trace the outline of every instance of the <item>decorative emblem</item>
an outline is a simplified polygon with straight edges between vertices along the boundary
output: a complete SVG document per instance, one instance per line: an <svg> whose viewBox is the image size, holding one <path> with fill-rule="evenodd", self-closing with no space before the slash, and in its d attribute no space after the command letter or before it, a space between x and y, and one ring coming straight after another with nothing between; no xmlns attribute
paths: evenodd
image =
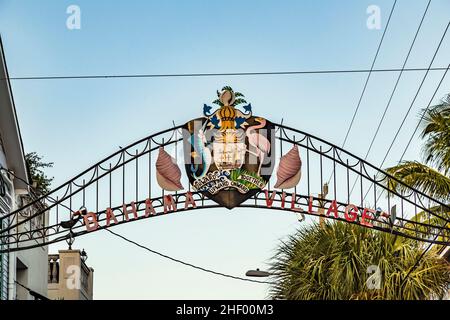
<svg viewBox="0 0 450 320"><path fill-rule="evenodd" d="M272 148L275 139L274 134L274 125L264 118L252 116L252 105L246 102L243 94L236 92L230 87L224 87L221 92L217 92L218 99L212 102L220 107L213 111L213 107L205 104L203 108L204 117L192 120L185 125L184 135L185 165L189 180L194 189L202 192L211 199L230 209L240 204L265 187L273 171L274 155ZM242 104L244 112L237 108Z"/></svg>

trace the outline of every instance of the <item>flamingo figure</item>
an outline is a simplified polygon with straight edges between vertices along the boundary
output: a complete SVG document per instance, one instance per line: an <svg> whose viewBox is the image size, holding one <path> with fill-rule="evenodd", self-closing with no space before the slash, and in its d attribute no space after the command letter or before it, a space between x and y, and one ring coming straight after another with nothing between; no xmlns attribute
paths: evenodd
<svg viewBox="0 0 450 320"><path fill-rule="evenodd" d="M260 174L261 167L265 157L265 154L268 154L271 145L268 139L255 131L262 128L266 125L266 119L258 117L254 120L260 124L255 125L248 128L246 133L248 138L249 144L255 148L257 152L248 151L259 158L260 162L257 174Z"/></svg>

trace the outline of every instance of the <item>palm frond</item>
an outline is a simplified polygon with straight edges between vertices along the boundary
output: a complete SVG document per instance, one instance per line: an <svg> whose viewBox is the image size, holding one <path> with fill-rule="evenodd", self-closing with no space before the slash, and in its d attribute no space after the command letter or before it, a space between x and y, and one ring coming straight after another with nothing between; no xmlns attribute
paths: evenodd
<svg viewBox="0 0 450 320"><path fill-rule="evenodd" d="M415 188L423 192L432 198L436 198L446 202L450 200L450 178L442 174L436 170L418 162L412 161L405 161L398 165L385 169L387 172L408 186L399 183L393 179L388 178L384 179L385 186L389 189L393 191L408 193L410 191L410 187Z"/></svg>
<svg viewBox="0 0 450 320"><path fill-rule="evenodd" d="M247 101L245 99L239 98L238 99L237 98L233 104L233 106L236 106L240 104L247 103Z"/></svg>
<svg viewBox="0 0 450 320"><path fill-rule="evenodd" d="M425 144L422 151L424 155L426 162L434 166L445 175L450 174L450 104L443 101L441 104L434 106L424 113L423 122L424 122L421 137L426 140Z"/></svg>
<svg viewBox="0 0 450 320"><path fill-rule="evenodd" d="M277 299L287 299L318 300L331 299L335 300L362 299L427 299L431 297L443 297L450 282L450 269L447 263L432 250L425 252L419 265L407 280L402 291L400 285L405 275L414 265L418 257L423 254L423 248L415 245L415 241L351 224L340 222L326 222L322 228L318 223L299 230L285 241L281 243L271 263L271 270L275 284L270 287L270 296ZM381 285L379 289L372 289L368 287L367 282L373 275L367 273L368 267L372 265L378 266L381 279Z"/></svg>

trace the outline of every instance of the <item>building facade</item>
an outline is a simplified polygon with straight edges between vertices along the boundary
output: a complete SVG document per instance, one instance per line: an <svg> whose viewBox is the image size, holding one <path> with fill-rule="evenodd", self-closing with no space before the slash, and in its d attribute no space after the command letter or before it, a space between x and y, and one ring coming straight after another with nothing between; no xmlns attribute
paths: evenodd
<svg viewBox="0 0 450 320"><path fill-rule="evenodd" d="M12 94L3 47L0 38L0 168L5 169L0 171L0 211L1 223L0 227L4 228L11 222L5 215L36 199L29 187L30 178L28 172L25 159L25 155ZM0 299L33 299L25 287L47 297L47 260L48 250L46 246L29 250L0 255ZM43 204L37 204L25 213L14 217L17 221L24 219L39 207L41 209ZM44 227L48 222L48 216L35 218L31 223ZM28 227L22 224L18 230L14 229L9 232L21 232Z"/></svg>
<svg viewBox="0 0 450 320"><path fill-rule="evenodd" d="M48 256L48 298L55 300L93 300L93 276L94 270L86 265L85 260L87 256L78 250L59 250L59 254L52 254Z"/></svg>

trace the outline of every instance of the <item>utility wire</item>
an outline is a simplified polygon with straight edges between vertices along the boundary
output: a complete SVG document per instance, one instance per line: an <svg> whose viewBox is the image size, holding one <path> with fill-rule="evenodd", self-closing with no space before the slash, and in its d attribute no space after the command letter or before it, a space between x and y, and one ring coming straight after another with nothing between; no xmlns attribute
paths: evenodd
<svg viewBox="0 0 450 320"><path fill-rule="evenodd" d="M46 300L50 300L50 299L38 293L33 290L22 284L16 280L14 280L15 283L22 287L29 292L29 294L36 298L34 299Z"/></svg>
<svg viewBox="0 0 450 320"><path fill-rule="evenodd" d="M120 238L139 247L162 257L170 260L199 270L217 275L228 278L244 281L257 283L270 284L274 284L273 282L256 280L243 278L226 274L197 266L169 256L159 252L151 249L136 242L125 237L110 230L106 228L103 229ZM21 178L16 176L9 170L5 168L0 168L0 169L4 170L20 180L26 184L31 187L29 183L25 181ZM69 209L73 212L70 208L62 204L60 204ZM28 290L28 288L24 287Z"/></svg>
<svg viewBox="0 0 450 320"><path fill-rule="evenodd" d="M58 76L30 76L18 77L0 78L1 81L9 79L10 81L16 80L18 81L23 80L56 80L79 79L103 79L126 78L166 78L189 77L206 77L229 76L260 76L283 75L294 75L317 74L344 74L371 73L394 72L398 72L402 70L401 68L382 68L378 69L345 69L323 70L309 70L287 71L283 71L247 72L217 73L192 73L170 74L126 74L80 75ZM419 67L414 68L406 68L402 71L409 72L418 72L428 70L427 68ZM445 70L445 67L435 67L430 69L430 71L438 71Z"/></svg>
<svg viewBox="0 0 450 320"><path fill-rule="evenodd" d="M353 115L348 129L341 148L345 148L344 147L346 143L350 132L359 109L364 95L375 64L382 44L387 30L391 19L391 17L397 2L397 0L395 0L390 13L386 26L384 30L379 44L375 55L372 63L371 68L368 74L362 91L358 102Z"/></svg>
<svg viewBox="0 0 450 320"><path fill-rule="evenodd" d="M426 79L428 75L429 71L430 70L427 70L415 95L412 101L410 106L407 111L389 147L386 153L380 166L378 167L382 167L390 152L398 136L398 135L402 128L411 110ZM432 65L444 39L450 25L450 21L446 27L444 32L441 38L438 46L436 49L432 59L429 65L430 69Z"/></svg>
<svg viewBox="0 0 450 320"><path fill-rule="evenodd" d="M361 93L356 107L353 114L351 121L348 128L343 142L341 146L342 150L344 148L347 141L355 119L358 112L364 95L369 81L372 73L374 69L374 66L378 57L380 49L384 40L384 38L388 29L391 19L394 10L397 2L397 0L395 0L393 4L385 27L381 38L376 51L375 55L373 59L372 64L367 76ZM334 168L328 180L328 185L331 181L332 177L335 172Z"/></svg>
<svg viewBox="0 0 450 320"><path fill-rule="evenodd" d="M396 91L401 78L415 43L418 35L420 31L424 20L428 11L431 1L429 0L421 19L421 20L417 29L410 47L403 64L402 69L399 74L390 96L378 125L368 149L364 158L366 161L371 150L379 132L381 126L384 121L385 117L390 106L394 95ZM354 189L357 182L357 178L356 178L351 189L350 194L351 195Z"/></svg>
<svg viewBox="0 0 450 320"><path fill-rule="evenodd" d="M411 142L417 131L425 115L429 109L432 103L446 76L448 71L450 68L450 63L442 76L430 100L419 121L404 150L402 154L402 155L397 163L397 165L401 163L406 152L409 147ZM377 198L377 203L385 191L385 189L383 189ZM370 191L372 186L371 186L366 193L363 200L365 200L365 199Z"/></svg>
<svg viewBox="0 0 450 320"><path fill-rule="evenodd" d="M442 83L447 73L450 68L450 63L449 65L441 78L439 83L434 93L422 115L418 123L405 148L399 161L398 160L398 164L400 164L406 152L409 147L411 142L417 131L420 125L423 120L425 115L428 111L434 98ZM404 278L401 284L401 290L405 284L407 279L418 266L420 262L423 258L425 254L431 247L432 243L431 242L419 257L413 266L408 272L406 276ZM444 229L441 229L439 233L437 233L434 239L435 240L436 240L442 231ZM444 228L447 223L445 220L442 227ZM447 245L449 244L448 242Z"/></svg>
<svg viewBox="0 0 450 320"><path fill-rule="evenodd" d="M410 105L395 135L381 163L378 167L382 168L395 142L408 116L418 96L427 77L429 72L428 68L424 75L420 84ZM429 65L430 69L438 53L449 28L450 23L449 21L441 38L432 58ZM440 81L438 87L439 88L442 81L445 76L448 69L447 65L446 71ZM371 184L365 195L364 199L366 198L372 187ZM379 199L382 193L381 193L378 198Z"/></svg>
<svg viewBox="0 0 450 320"><path fill-rule="evenodd" d="M425 116L426 113L428 112L432 102L443 81L446 76L448 71L450 68L450 63L449 65L445 71L435 91L426 108L423 112L419 121L416 126L416 127L407 144L398 162L399 163L402 161L408 148L409 148L410 144L418 129Z"/></svg>
<svg viewBox="0 0 450 320"><path fill-rule="evenodd" d="M444 221L442 228L436 235L433 240L422 253L416 261L412 268L411 268L403 279L401 283L400 288L402 290L408 278L412 273L419 265L420 262L431 247L432 246L434 241L438 238L444 229L447 223L447 221ZM447 242L445 246L449 246L450 242Z"/></svg>
<svg viewBox="0 0 450 320"><path fill-rule="evenodd" d="M0 171L2 170L10 174L15 178L21 181L27 185L29 188L30 186L30 193L34 194L33 195L33 196L38 197L38 196L34 190L34 186L22 178L16 175L15 175L13 171L3 167L0 167ZM67 206L62 203L58 203L62 206L68 209L73 213L74 211ZM47 198L54 202L58 201L56 200L52 197L48 195L46 195ZM7 218L5 217L0 217L0 222L3 218Z"/></svg>
<svg viewBox="0 0 450 320"><path fill-rule="evenodd" d="M134 241L127 238L108 229L103 229L114 235L132 244L150 252L157 255L170 260L193 268L199 270L209 273L228 278L232 278L232 279L250 282L268 284L274 284L273 282L256 280L243 278L226 274L197 266L169 256L161 253L157 251L151 249Z"/></svg>

